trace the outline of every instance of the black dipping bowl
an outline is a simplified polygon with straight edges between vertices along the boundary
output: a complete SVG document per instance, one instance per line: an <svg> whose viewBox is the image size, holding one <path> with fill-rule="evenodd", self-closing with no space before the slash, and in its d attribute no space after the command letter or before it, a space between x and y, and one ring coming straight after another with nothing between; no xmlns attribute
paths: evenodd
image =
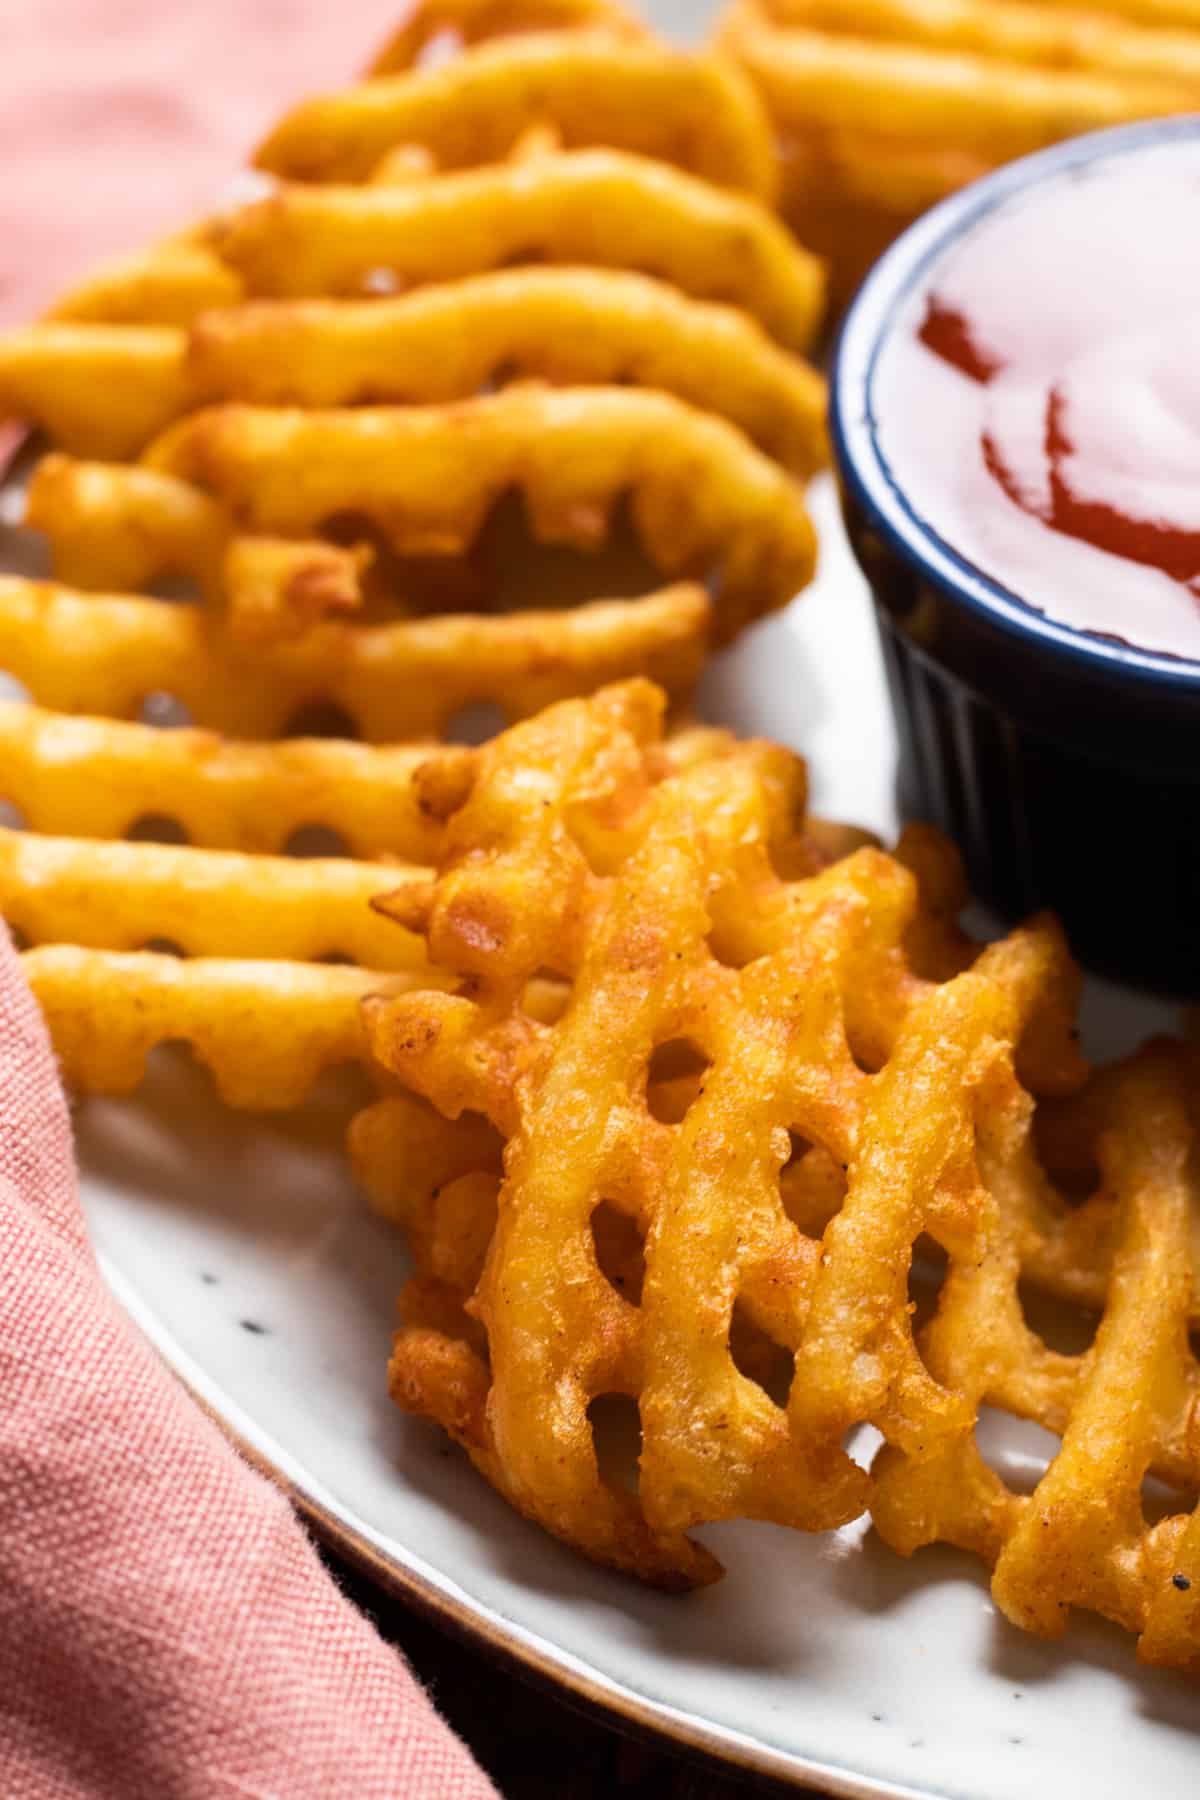
<svg viewBox="0 0 1200 1800"><path fill-rule="evenodd" d="M963 849L975 891L1011 918L1048 905L1061 915L1080 959L1107 973L1183 996L1200 996L1200 663L1140 649L1056 623L971 565L916 515L879 448L872 390L877 361L904 301L966 230L1020 190L1079 166L1177 137L1200 138L1200 117L1097 133L1014 163L940 204L903 235L869 274L843 323L831 385L831 429L849 537L873 594L901 747L899 800L905 813L940 825ZM1031 269L1030 306L1037 306L1037 272Z"/></svg>

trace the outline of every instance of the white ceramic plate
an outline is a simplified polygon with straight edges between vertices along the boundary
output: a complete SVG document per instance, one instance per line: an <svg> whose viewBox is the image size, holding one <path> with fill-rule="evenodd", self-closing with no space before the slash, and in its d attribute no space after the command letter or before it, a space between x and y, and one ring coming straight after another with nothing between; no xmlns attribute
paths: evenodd
<svg viewBox="0 0 1200 1800"><path fill-rule="evenodd" d="M729 1570L722 1584L686 1599L661 1596L585 1564L513 1513L434 1430L402 1416L386 1397L384 1372L406 1258L397 1235L370 1216L346 1174L339 1141L356 1094L332 1082L301 1115L248 1118L228 1113L186 1056L157 1053L136 1102L87 1101L75 1114L85 1205L107 1277L124 1304L173 1367L254 1458L285 1484L319 1529L387 1582L457 1627L615 1716L737 1766L836 1794L1015 1800L1031 1795L1117 1800L1144 1788L1163 1800L1195 1795L1200 1778L1200 1694L1184 1680L1138 1670L1124 1634L1081 1618L1058 1647L1024 1637L996 1615L982 1570L964 1555L934 1549L907 1564L881 1547L862 1523L817 1540L750 1523L701 1531ZM821 579L801 601L717 660L704 685L708 716L794 744L810 758L815 809L892 835L895 746L868 602L843 540L828 484L813 495L824 543ZM1096 1053L1116 1053L1171 1018L1167 1009L1096 984L1087 995L1085 1036ZM1009 1474L1036 1474L1052 1441L1035 1428L994 1420L989 1443ZM672 36L696 36L705 0L650 0L649 15ZM0 508L0 566L35 570Z"/></svg>
<svg viewBox="0 0 1200 1800"><path fill-rule="evenodd" d="M186 1058L159 1053L136 1103L86 1102L76 1116L87 1211L111 1283L140 1324L210 1409L285 1483L322 1528L392 1583L467 1630L619 1716L735 1763L837 1793L958 1796L963 1800L1012 1800L1034 1793L1118 1800L1147 1783L1161 1800L1195 1794L1200 1777L1200 1695L1182 1679L1138 1671L1126 1636L1081 1618L1058 1647L1025 1638L995 1614L982 1571L965 1556L933 1549L907 1564L881 1547L862 1524L818 1540L751 1523L702 1531L729 1569L719 1586L686 1598L663 1597L584 1564L512 1512L433 1430L400 1415L385 1395L384 1371L406 1256L396 1234L370 1217L344 1171L338 1138L353 1096L332 1086L302 1116L244 1119L227 1113ZM826 557L818 587L717 662L704 688L709 715L790 741L811 757L816 807L890 834L894 746L871 617L826 485L816 495ZM1167 1009L1098 987L1088 1002L1091 1047L1113 1052L1162 1022ZM996 1419L990 1440L1008 1470L1035 1471L1048 1440L1039 1430Z"/></svg>

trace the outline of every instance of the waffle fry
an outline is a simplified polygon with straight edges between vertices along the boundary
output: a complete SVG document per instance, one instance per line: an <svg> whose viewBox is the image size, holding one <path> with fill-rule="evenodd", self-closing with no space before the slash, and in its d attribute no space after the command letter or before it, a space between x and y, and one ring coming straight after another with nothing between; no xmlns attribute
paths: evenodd
<svg viewBox="0 0 1200 1800"><path fill-rule="evenodd" d="M454 615L370 627L330 622L301 639L263 647L251 661L198 608L124 596L80 594L52 584L0 577L0 664L26 686L34 700L54 710L133 718L152 696L167 694L183 704L196 724L243 739L276 737L321 702L338 708L363 739L378 744L443 735L463 709L488 701L516 718L560 697L645 669L681 698L691 691L708 639L710 601L699 587L679 585L636 601L596 602L570 612L515 614L500 618Z"/></svg>
<svg viewBox="0 0 1200 1800"><path fill-rule="evenodd" d="M873 1517L885 1540L907 1553L938 1538L973 1551L995 1565L993 1595L1010 1620L1042 1636L1061 1636L1071 1606L1091 1607L1137 1633L1143 1661L1200 1669L1200 1529L1195 1516L1180 1512L1149 1527L1143 1510L1142 1479L1163 1457L1165 1420L1169 1468L1194 1491L1200 1471L1200 1371L1188 1347L1190 1233L1197 1203L1188 1085L1178 1052L1164 1044L1133 1060L1112 1084L1096 1152L1119 1213L1113 1280L1095 1344L1079 1358L1050 1351L1025 1325L1017 1296L1016 1236L1005 1216L1004 1193L984 1211L976 1230L996 1247L973 1268L965 1258L954 1266L921 1349L930 1378L956 1391L966 1419L937 1446L888 1446L877 1459ZM1049 1416L1062 1444L1031 1496L1014 1493L981 1457L971 1426L985 1400L1027 1416ZM1027 1152L1028 1110L1015 1103L990 1149L1018 1181Z"/></svg>
<svg viewBox="0 0 1200 1800"><path fill-rule="evenodd" d="M416 146L428 151L439 168L450 169L503 160L531 125L548 124L567 147L610 145L683 167L703 179L772 200L775 170L765 121L741 72L712 57L677 52L655 43L583 28L483 41L438 66L412 68L397 76L383 75L338 93L301 102L272 131L256 154L256 165L274 175L309 181L362 181L395 146Z"/></svg>
<svg viewBox="0 0 1200 1800"><path fill-rule="evenodd" d="M831 259L837 296L844 297L889 239L934 201L1010 158L1091 129L1194 109L1200 88L1200 43L1195 12L1134 0L1124 7L1100 7L1070 0L1039 7L1012 0L866 0L737 0L720 28L719 41L748 71L773 118L781 148L784 212L805 241Z"/></svg>
<svg viewBox="0 0 1200 1800"><path fill-rule="evenodd" d="M465 1115L451 1122L415 1095L400 1093L386 1096L356 1114L348 1137L352 1167L377 1214L404 1229L417 1272L405 1286L402 1303L405 1318L469 1343L476 1351L486 1348L483 1333L464 1308L480 1276L495 1223L502 1141L486 1119Z"/></svg>
<svg viewBox="0 0 1200 1800"><path fill-rule="evenodd" d="M91 277L65 295L51 308L47 318L52 322L133 327L182 327L207 310L236 304L243 294L239 276L208 246L193 236L174 239L103 265Z"/></svg>
<svg viewBox="0 0 1200 1800"><path fill-rule="evenodd" d="M317 539L294 541L262 535L236 535L221 507L187 483L140 467L77 460L54 452L41 458L28 480L24 523L50 538L54 568L62 581L87 587L138 590L166 576L191 578L214 607L221 609L233 638L252 646L303 635L313 623L361 609L373 553L368 545L344 547Z"/></svg>
<svg viewBox="0 0 1200 1800"><path fill-rule="evenodd" d="M192 332L188 353L194 386L207 397L326 409L368 402L429 403L463 399L484 390L499 372L561 386L630 383L663 391L736 424L769 455L800 476L809 476L825 463L823 381L809 366L780 352L748 318L731 308L698 303L647 277L611 271L525 268L470 277L391 300L257 303L205 316Z"/></svg>
<svg viewBox="0 0 1200 1800"><path fill-rule="evenodd" d="M701 1520L747 1515L814 1529L850 1518L866 1501L806 1419L802 1430L735 1365L729 1339L735 1298L759 1334L798 1354L810 1304L823 1293L822 1248L787 1216L779 1177L797 1130L810 1146L787 1188L808 1201L861 1152L860 1127L879 1065L903 1068L894 1086L943 1078L957 1107L971 1104L970 1048L956 1042L950 1067L939 1064L948 1026L1025 1037L1031 1076L1044 1086L1070 1085L1076 1070L1060 1018L1072 983L1057 940L1044 928L984 956L978 972L931 984L913 970L905 943L918 907L914 878L899 863L869 849L791 883L776 875L771 858L794 837L804 784L794 759L763 745L733 746L671 774L656 753L657 705L652 690L635 684L546 714L479 753L475 784L448 821L444 875L381 904L403 924L424 929L432 960L465 980L464 992L367 1002L368 1030L378 1061L449 1117L483 1115L508 1141L497 1221L481 1283L465 1309L486 1330L490 1367L471 1343L417 1318L398 1337L391 1382L400 1403L441 1420L514 1505L591 1556L671 1587L714 1578L716 1566L683 1535ZM638 1398L643 1430L638 1497L608 1485L597 1466L587 1407L608 1391ZM623 1298L599 1266L591 1220L602 1200L641 1240L646 1272L638 1308ZM706 1068L679 1125L651 1114L656 1044L692 1042ZM522 1002L530 979L545 969L574 983L558 1024L533 1019ZM903 1405L907 1293L897 1308L897 1362L868 1411ZM899 1211L893 1225L904 1250L936 1218ZM689 1096L686 1076L668 1078L677 1106Z"/></svg>
<svg viewBox="0 0 1200 1800"><path fill-rule="evenodd" d="M761 205L627 152L599 149L555 154L530 164L502 165L435 176L421 182L373 186L285 185L274 195L239 208L219 229L220 253L253 294L275 297L362 296L382 270L392 290L455 279L525 261L642 270L693 296L740 305L787 348L807 348L820 318L825 290L820 266Z"/></svg>
<svg viewBox="0 0 1200 1800"><path fill-rule="evenodd" d="M732 308L689 301L660 282L638 275L596 270L521 269L472 277L393 300L255 303L202 315L189 334L173 328L40 324L0 339L0 410L36 424L76 457L135 458L150 439L200 400L228 399L319 408L378 402L427 403L467 398L486 389L498 372L560 386L628 383L655 388L728 419L791 472L809 477L828 460L824 432L824 383L812 368L778 350L749 318Z"/></svg>
<svg viewBox="0 0 1200 1800"><path fill-rule="evenodd" d="M1200 12L1193 8L1187 20L1181 13L1176 30L1152 18L1153 7L1134 0L1124 18L1120 7L1081 7L1071 0L1032 7L1021 0L998 0L984 8L972 0L876 0L771 0L779 20L817 30L942 51L950 50L1042 70L1093 71L1108 77L1173 84L1200 79L1200 42L1190 33L1200 21Z"/></svg>
<svg viewBox="0 0 1200 1800"><path fill-rule="evenodd" d="M214 958L186 959L147 951L124 953L56 944L25 951L22 966L44 1015L65 1081L87 1094L127 1095L142 1081L146 1056L161 1042L187 1041L199 1062L212 1072L220 1097L233 1108L287 1111L301 1104L321 1072L344 1063L370 1063L360 1018L360 1003L366 993L410 986L415 977L340 966Z"/></svg>
<svg viewBox="0 0 1200 1800"><path fill-rule="evenodd" d="M50 538L55 569L65 582L98 588L138 590L164 574L186 574L211 590L218 579L230 536L228 526L216 503L189 485L150 470L49 454L40 459L31 473L25 497L24 524Z"/></svg>
<svg viewBox="0 0 1200 1800"><path fill-rule="evenodd" d="M251 533L303 536L348 509L369 518L399 555L454 555L470 547L492 505L514 484L522 490L536 539L592 550L604 541L615 499L628 491L634 527L649 558L669 575L718 569L715 640L722 643L760 612L785 604L814 573L815 538L800 495L783 473L723 422L700 414L665 395L631 390L517 388L441 408L367 408L318 412L229 406L200 411L173 428L145 452L147 469L194 483L214 496Z"/></svg>
<svg viewBox="0 0 1200 1800"><path fill-rule="evenodd" d="M162 325L90 324L47 322L0 336L0 414L36 424L57 442L84 456L123 458L134 454L185 409L191 397L191 384L184 357L185 339L181 331Z"/></svg>
<svg viewBox="0 0 1200 1800"><path fill-rule="evenodd" d="M149 843L99 842L0 829L0 915L31 944L60 943L117 951L135 950L165 939L189 956L316 962L342 957L370 969L403 970L437 981L427 967L422 941L413 934L387 928L370 903L396 875L376 865L341 858L301 859Z"/></svg>
<svg viewBox="0 0 1200 1800"><path fill-rule="evenodd" d="M351 856L428 863L439 853L442 832L425 798L463 779L470 752L460 746L423 744L375 747L342 740L296 738L277 743L238 742L209 732L58 714L25 704L0 704L0 795L17 808L31 831L79 837L120 839L148 818L171 822L194 845L252 853L281 852L300 834L315 827L340 837Z"/></svg>
<svg viewBox="0 0 1200 1800"><path fill-rule="evenodd" d="M1060 1104L1118 1212L1107 1306L1094 1348L1077 1357L1050 1350L1026 1324L1017 1290L1030 1229L1047 1208L1047 1178L1032 1150L1033 1091L1070 1095L1082 1075L1071 1031L1077 980L1055 928L1044 922L1014 933L941 981L915 973L912 876L870 849L790 884L772 870L801 794L787 760L761 746L729 747L672 774L654 763L654 699L634 686L555 710L476 754L475 779L450 816L444 873L381 903L393 918L424 930L433 960L464 979L463 991L367 1000L368 1034L380 1063L467 1131L461 1140L409 1100L385 1097L355 1123L351 1148L377 1202L413 1231L417 1266L392 1362L392 1393L405 1408L438 1419L514 1506L590 1556L669 1587L705 1582L719 1571L683 1534L706 1519L748 1515L815 1530L871 1509L881 1535L904 1551L941 1538L994 1561L997 1603L1024 1628L1057 1636L1072 1605L1093 1607L1138 1633L1145 1660L1200 1668L1198 1526L1184 1511L1147 1527L1141 1485L1150 1470L1194 1493L1200 1477L1200 1367L1188 1347L1192 1241L1199 1209L1189 1108L1197 1090L1176 1046L1160 1045ZM1031 1498L1012 1493L979 1454L973 1427L984 1402L1060 1431L1063 1447ZM605 1479L592 1440L591 1403L613 1391L636 1399L643 1429L636 1496ZM932 1239L949 1263L932 1322L915 1338L906 1281L915 1243ZM534 1019L521 998L534 966L553 968L572 988L557 1020ZM745 1333L791 1362L786 1407L762 1391ZM865 1422L886 1440L869 1474L841 1446ZM387 1185L411 1141L421 1175L403 1202ZM662 1042L693 1047L701 1072L655 1068Z"/></svg>
<svg viewBox="0 0 1200 1800"><path fill-rule="evenodd" d="M247 661L291 644L318 645L325 625L359 613L370 624L435 608L506 611L480 529L511 491L521 495L540 544L587 553L607 544L613 512L627 494L645 558L663 572L720 576L714 638L720 643L807 583L814 565L813 535L796 484L825 460L822 382L788 353L810 341L822 310L823 273L769 215L775 164L764 114L745 76L721 58L669 50L605 0L431 0L409 11L371 78L342 93L300 104L266 140L253 198L98 277L42 321L0 343L0 411L46 432L67 455L46 456L30 480L27 523L50 536L55 576L81 589L135 592L181 576L197 584ZM536 558L529 598L544 600L546 666L562 662L537 572L589 599L588 568ZM531 617L494 623L491 632L528 649L534 625ZM585 689L638 665L587 675ZM629 632L640 634L646 614L631 605Z"/></svg>

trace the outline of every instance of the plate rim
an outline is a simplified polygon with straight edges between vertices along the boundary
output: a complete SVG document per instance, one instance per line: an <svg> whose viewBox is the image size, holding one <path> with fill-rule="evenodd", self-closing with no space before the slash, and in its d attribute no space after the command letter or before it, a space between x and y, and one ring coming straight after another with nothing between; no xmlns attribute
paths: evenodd
<svg viewBox="0 0 1200 1800"><path fill-rule="evenodd" d="M315 1534L388 1592L509 1670L620 1732L661 1748L664 1740L684 1757L736 1777L770 1781L779 1793L815 1792L844 1800L946 1800L946 1790L919 1788L853 1772L801 1754L788 1752L654 1699L583 1665L575 1656L485 1604L455 1591L458 1584L384 1551L345 1516L337 1501L323 1499L283 1464L294 1461L279 1449L276 1462L266 1446L274 1442L173 1339L169 1329L107 1255L97 1250L97 1261L110 1292L197 1406L248 1464L281 1490Z"/></svg>

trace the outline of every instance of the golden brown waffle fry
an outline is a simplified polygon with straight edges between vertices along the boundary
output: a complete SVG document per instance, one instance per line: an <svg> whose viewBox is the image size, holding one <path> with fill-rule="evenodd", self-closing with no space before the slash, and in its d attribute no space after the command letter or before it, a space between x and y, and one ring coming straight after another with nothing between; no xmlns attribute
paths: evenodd
<svg viewBox="0 0 1200 1800"><path fill-rule="evenodd" d="M370 969L405 970L432 980L420 938L386 925L370 904L396 876L378 865L341 858L302 859L151 843L97 842L93 839L43 836L0 828L0 915L31 944L63 943L122 952L166 941L187 956L280 959L299 962L345 959Z"/></svg>
<svg viewBox="0 0 1200 1800"><path fill-rule="evenodd" d="M425 803L426 794L461 780L471 754L462 746L425 744L373 747L344 740L295 738L272 744L235 741L208 731L154 726L49 712L26 704L0 704L0 795L19 810L30 830L78 837L119 838L137 830L147 819L173 823L195 845L254 853L281 852L293 838L315 829L336 833L354 858L384 857L428 864L438 852L442 828Z"/></svg>
<svg viewBox="0 0 1200 1800"><path fill-rule="evenodd" d="M276 737L320 703L338 707L364 740L379 744L443 735L463 709L488 701L517 718L561 697L644 669L680 698L691 692L708 642L710 603L701 588L681 584L633 601L600 601L563 613L431 617L375 627L328 623L299 640L266 646L248 661L243 647L228 641L199 608L123 596L80 594L54 584L0 577L0 665L25 685L34 700L57 711L136 717L150 696L166 695L182 702L195 723L241 739Z"/></svg>
<svg viewBox="0 0 1200 1800"><path fill-rule="evenodd" d="M963 1400L954 1385L940 1385L923 1364L913 1338L907 1283L913 1245L924 1232L946 1251L953 1268L982 1262L991 1248L981 1224L990 1208L975 1162L976 1132L983 1132L1006 1094L1003 1078L1015 1089L1010 1063L1020 1040L1038 1057L1039 1086L1055 1086L1071 1077L1070 1026L1078 984L1057 931L1044 923L1014 934L983 953L972 970L943 985L914 1010L865 1098L844 1204L824 1234L789 1403L791 1425L822 1485L856 1508L868 1500L867 1476L842 1447L849 1430L867 1421L889 1441L923 1457L939 1440L963 1428ZM1048 1038L1051 1053L1043 1062L1035 1034Z"/></svg>
<svg viewBox="0 0 1200 1800"><path fill-rule="evenodd" d="M311 181L362 181L395 146L417 146L430 152L439 168L462 168L502 160L531 125L549 124L567 148L610 145L670 163L715 184L772 199L775 171L766 122L742 73L713 57L674 51L656 43L585 29L510 37L477 44L438 66L412 69L299 103L274 129L256 154L256 165L275 175Z"/></svg>
<svg viewBox="0 0 1200 1800"><path fill-rule="evenodd" d="M129 1094L140 1084L148 1051L162 1042L184 1040L213 1075L221 1097L232 1107L287 1110L301 1104L320 1072L340 1064L369 1060L359 1014L361 998L371 991L393 991L412 982L410 974L386 975L354 967L207 958L191 960L149 952L122 953L50 944L25 952L21 961L41 1007L66 1081L86 1094Z"/></svg>
<svg viewBox="0 0 1200 1800"><path fill-rule="evenodd" d="M406 1320L434 1326L483 1348L482 1332L463 1309L480 1277L486 1251L495 1223L502 1141L490 1123L475 1115L447 1121L426 1102L409 1093L390 1094L357 1113L352 1123L348 1141L352 1166L374 1209L383 1217L404 1228L417 1272L404 1288L401 1304Z"/></svg>
<svg viewBox="0 0 1200 1800"><path fill-rule="evenodd" d="M489 1364L470 1343L422 1319L399 1334L391 1381L401 1403L440 1419L516 1506L590 1555L670 1586L713 1578L716 1567L681 1534L700 1520L748 1515L815 1529L854 1515L866 1498L810 1423L794 1390L791 1416L739 1369L730 1344L735 1301L754 1332L790 1353L800 1349L811 1299L844 1271L823 1269L821 1247L788 1216L781 1178L797 1133L806 1146L785 1192L808 1209L830 1200L830 1170L854 1165L872 1092L896 1060L900 1091L942 1081L948 1107L967 1108L977 1075L967 1046L996 1031L1026 1038L1031 1074L1043 1085L1069 1084L1076 1072L1060 1021L1071 983L1059 942L1046 929L1019 936L943 987L914 973L905 948L917 906L915 879L898 862L867 848L807 879L782 881L773 864L795 838L804 785L795 760L764 745L732 745L674 773L656 748L658 708L652 690L636 684L553 710L476 754L476 781L450 818L440 879L382 903L399 921L424 929L433 962L465 980L464 992L369 1003L368 1028L378 1060L447 1115L482 1114L508 1139L495 1233L469 1314L486 1328ZM860 1417L905 1409L906 1258L921 1230L951 1227L929 1204L896 1211L883 1304L899 1279L894 1359ZM597 1465L587 1408L612 1391L638 1398L643 1432L637 1498L608 1484ZM603 1204L641 1241L646 1273L637 1307L620 1293L603 1269L592 1220ZM558 1024L533 1018L524 1002L530 980L548 970L574 984ZM695 1085L658 1061L663 1045L691 1046L703 1072Z"/></svg>
<svg viewBox="0 0 1200 1800"><path fill-rule="evenodd" d="M784 212L805 241L833 259L835 291L844 295L891 237L934 201L1005 160L1090 129L1194 109L1200 90L1200 18L1183 10L1132 4L1109 8L1077 0L1034 6L1013 0L789 0L736 0L719 31L719 41L747 70L764 100L780 139Z"/></svg>
<svg viewBox="0 0 1200 1800"><path fill-rule="evenodd" d="M1141 1486L1175 1420L1176 1469L1194 1491L1200 1472L1200 1373L1188 1348L1190 1225L1199 1200L1185 1072L1176 1048L1161 1044L1129 1063L1112 1089L1097 1147L1103 1178L1120 1212L1107 1307L1093 1346L1079 1358L1052 1351L1025 1324L1017 1294L1017 1235L1006 1212L1004 1185L980 1210L975 1229L984 1256L954 1262L920 1349L928 1376L957 1394L961 1418L939 1441L889 1446L877 1459L873 1517L884 1539L906 1552L940 1538L974 1551L996 1565L992 1594L1009 1619L1043 1636L1060 1636L1072 1605L1093 1608L1136 1632L1144 1661L1200 1668L1200 1532L1196 1516L1179 1513L1149 1526ZM982 1458L971 1427L984 1402L1048 1421L1062 1435L1061 1447L1031 1496L1014 1493ZM1016 1097L998 1111L989 1150L1018 1180L1028 1151L1028 1108Z"/></svg>
<svg viewBox="0 0 1200 1800"><path fill-rule="evenodd" d="M898 864L869 851L790 885L770 873L789 781L785 758L745 745L664 776L653 755L653 707L636 687L557 710L477 754L475 780L448 822L448 856L439 881L386 902L394 917L423 925L434 956L466 980L465 992L368 1001L368 1029L379 1060L465 1127L461 1140L405 1101L381 1100L353 1129L354 1156L382 1208L411 1222L417 1261L391 1371L400 1404L441 1420L512 1503L587 1553L670 1585L713 1576L677 1534L699 1520L744 1514L814 1527L871 1505L882 1535L905 1551L940 1537L994 1560L996 1601L1024 1627L1057 1636L1070 1605L1089 1605L1139 1632L1147 1660L1200 1667L1200 1527L1184 1512L1148 1527L1141 1484L1150 1470L1193 1492L1200 1478L1200 1369L1188 1346L1192 1243L1200 1202L1189 1107L1196 1090L1176 1046L1156 1047L1049 1116L1058 1159L1099 1158L1107 1204L1119 1210L1107 1310L1093 1349L1074 1357L1049 1349L1026 1323L1017 1289L1029 1231L1046 1207L1047 1180L1032 1151L1033 1102L1012 1069L1017 1051L1035 1090L1067 1093L1080 1075L1069 1032L1077 981L1054 928L1039 923L985 950L970 970L933 983L905 971L913 895ZM1030 1499L1012 1493L981 1457L972 1434L979 1405L997 1406L1062 1433L1063 1449ZM643 1431L637 1498L607 1485L591 1444L590 1405L610 1391L637 1398ZM907 1277L915 1243L934 1241L949 1263L932 1323L914 1339ZM566 974L573 988L557 1023L527 1012L524 981L535 962ZM847 1432L868 1422L885 1436L876 1482L842 1450ZM764 1341L791 1362L786 1410L757 1385ZM388 1188L411 1142L420 1176L407 1201ZM662 1040L697 1053L698 1077L663 1069ZM480 1115L508 1139L500 1185L497 1144ZM805 1222L821 1210L832 1216L819 1242Z"/></svg>
<svg viewBox="0 0 1200 1800"><path fill-rule="evenodd" d="M378 402L426 403L462 399L485 390L497 377L544 380L556 386L625 384L658 389L730 420L786 468L806 477L825 462L824 383L812 368L776 348L747 316L732 308L691 301L661 282L638 275L601 270L526 268L474 276L391 300L257 303L204 316L193 331L187 353L195 390L207 397L319 408Z"/></svg>
<svg viewBox="0 0 1200 1800"><path fill-rule="evenodd" d="M647 37L646 27L609 0L423 0L407 7L403 18L371 64L372 75L392 74L418 65L434 46L437 50L527 32L588 28L635 40Z"/></svg>
<svg viewBox="0 0 1200 1800"><path fill-rule="evenodd" d="M599 149L554 155L530 164L499 166L438 176L412 184L365 187L293 184L232 214L220 232L221 253L254 294L285 297L363 295L380 272L400 290L530 261L638 270L658 277L697 298L739 304L784 345L802 350L812 341L824 299L822 268L762 206L653 161L620 151Z"/></svg>
<svg viewBox="0 0 1200 1800"><path fill-rule="evenodd" d="M732 428L663 394L609 388L557 390L521 387L442 407L304 411L231 405L203 410L172 428L145 452L148 469L188 480L218 499L243 530L304 537L347 510L368 518L399 555L453 556L469 548L491 507L514 485L524 496L533 535L540 541L596 549L605 539L616 498L628 492L633 525L647 555L665 574L717 572L716 642L724 642L759 614L784 604L811 578L816 541L798 488Z"/></svg>

